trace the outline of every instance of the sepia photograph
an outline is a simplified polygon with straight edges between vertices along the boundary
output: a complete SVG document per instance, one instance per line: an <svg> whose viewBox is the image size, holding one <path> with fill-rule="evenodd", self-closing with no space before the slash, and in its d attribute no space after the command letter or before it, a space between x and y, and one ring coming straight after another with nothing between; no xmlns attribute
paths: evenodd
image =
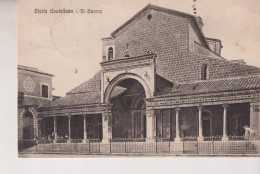
<svg viewBox="0 0 260 174"><path fill-rule="evenodd" d="M96 1L84 0L67 1L63 0L17 0L17 136L17 158L55 158L144 157L148 158L161 157L260 157L260 18L260 0L231 0L160 0L139 0L125 1L113 0L109 1L101 0Z"/></svg>

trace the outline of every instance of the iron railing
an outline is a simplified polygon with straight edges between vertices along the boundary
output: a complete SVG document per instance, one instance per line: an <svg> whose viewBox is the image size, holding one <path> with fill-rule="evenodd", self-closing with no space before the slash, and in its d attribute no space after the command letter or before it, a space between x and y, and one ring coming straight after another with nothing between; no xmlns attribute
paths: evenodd
<svg viewBox="0 0 260 174"><path fill-rule="evenodd" d="M52 153L83 154L165 154L170 155L179 154L202 155L208 155L241 154L260 154L260 140L252 139L246 139L241 136L229 136L228 139L224 139L220 136L213 136L209 137L206 137L202 140L195 137L184 137L178 142L176 142L166 138L156 138L152 139L134 138L112 138L109 142L105 143L101 143L100 139L90 139L86 140L78 139L71 139L70 142L65 141L56 141L43 139L35 140L19 140L18 145L18 149L20 153Z"/></svg>

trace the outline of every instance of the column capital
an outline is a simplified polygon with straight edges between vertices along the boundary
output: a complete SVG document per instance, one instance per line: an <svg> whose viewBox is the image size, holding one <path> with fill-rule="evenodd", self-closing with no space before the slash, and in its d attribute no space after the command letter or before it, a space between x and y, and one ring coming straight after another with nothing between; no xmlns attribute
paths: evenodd
<svg viewBox="0 0 260 174"><path fill-rule="evenodd" d="M198 107L199 110L202 110L203 108L202 104L201 106L200 104Z"/></svg>
<svg viewBox="0 0 260 174"><path fill-rule="evenodd" d="M65 117L70 118L72 117L71 114L66 114L68 115Z"/></svg>
<svg viewBox="0 0 260 174"><path fill-rule="evenodd" d="M155 111L154 109L147 109L146 111L146 115L149 117L153 117L155 114L154 110Z"/></svg>
<svg viewBox="0 0 260 174"><path fill-rule="evenodd" d="M178 106L177 108L175 108L176 113L177 112L181 110Z"/></svg>
<svg viewBox="0 0 260 174"><path fill-rule="evenodd" d="M229 105L227 104L223 104L222 107L225 108L229 107Z"/></svg>

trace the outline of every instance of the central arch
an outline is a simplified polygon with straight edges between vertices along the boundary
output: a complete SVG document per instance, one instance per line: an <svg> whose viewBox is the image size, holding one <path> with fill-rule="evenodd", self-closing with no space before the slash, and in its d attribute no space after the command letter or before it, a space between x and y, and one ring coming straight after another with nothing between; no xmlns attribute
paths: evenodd
<svg viewBox="0 0 260 174"><path fill-rule="evenodd" d="M146 138L146 104L144 98L151 96L150 90L148 86L143 79L136 75L130 74L121 74L112 80L108 86L106 90L104 100L113 104L112 107L112 137L113 139L126 137L129 138L142 139Z"/></svg>
<svg viewBox="0 0 260 174"><path fill-rule="evenodd" d="M108 85L106 88L104 95L104 101L105 103L109 103L110 101L110 97L114 88L122 81L129 79L134 79L138 81L143 87L145 92L146 98L150 98L152 95L151 96L151 91L149 87L145 81L144 79L143 79L139 76L135 74L129 73L124 73L119 75L114 78L113 79Z"/></svg>

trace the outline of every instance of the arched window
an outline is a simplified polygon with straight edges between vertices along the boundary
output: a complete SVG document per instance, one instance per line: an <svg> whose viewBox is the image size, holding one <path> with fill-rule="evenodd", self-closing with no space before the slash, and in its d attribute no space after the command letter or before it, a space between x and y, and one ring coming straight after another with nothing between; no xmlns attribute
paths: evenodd
<svg viewBox="0 0 260 174"><path fill-rule="evenodd" d="M202 65L201 74L201 80L207 80L208 78L208 66L209 65L206 64Z"/></svg>
<svg viewBox="0 0 260 174"><path fill-rule="evenodd" d="M114 48L110 47L108 49L108 60L112 60L113 58L113 49Z"/></svg>

